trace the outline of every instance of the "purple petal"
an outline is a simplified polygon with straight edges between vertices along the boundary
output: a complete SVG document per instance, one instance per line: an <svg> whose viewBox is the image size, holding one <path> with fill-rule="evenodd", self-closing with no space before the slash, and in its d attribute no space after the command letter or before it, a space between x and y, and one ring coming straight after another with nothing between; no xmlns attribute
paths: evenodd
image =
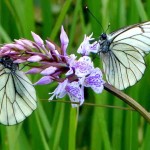
<svg viewBox="0 0 150 150"><path fill-rule="evenodd" d="M11 49L15 49L24 50L25 49L22 45L15 43L9 43L11 44L6 44L5 47L7 47Z"/></svg>
<svg viewBox="0 0 150 150"><path fill-rule="evenodd" d="M29 47L33 47L32 41L30 41L26 39L22 39L16 40L15 38L15 43L24 47L24 48L28 46Z"/></svg>
<svg viewBox="0 0 150 150"><path fill-rule="evenodd" d="M90 52L94 53L98 53L100 48L100 45L97 41L91 44L90 45Z"/></svg>
<svg viewBox="0 0 150 150"><path fill-rule="evenodd" d="M68 69L70 70L64 75L68 76L74 73L72 68Z"/></svg>
<svg viewBox="0 0 150 150"><path fill-rule="evenodd" d="M102 92L104 88L103 84L105 83L102 78L102 74L99 68L95 68L97 69L93 69L93 70L89 76L85 78L84 85L86 87L91 87L94 91L96 93L101 93Z"/></svg>
<svg viewBox="0 0 150 150"><path fill-rule="evenodd" d="M79 77L83 77L89 74L91 74L89 73L93 70L94 66L93 68L93 62L92 62L90 57L86 56L81 57L79 60L78 60L74 66L75 70L75 74Z"/></svg>
<svg viewBox="0 0 150 150"><path fill-rule="evenodd" d="M22 50L26 50L25 49L22 45L18 44L15 44L16 49Z"/></svg>
<svg viewBox="0 0 150 150"><path fill-rule="evenodd" d="M72 55L68 55L70 56L68 57L69 56L65 57L67 62L70 66L73 66L75 61L77 57L77 56L74 55L74 54L70 54Z"/></svg>
<svg viewBox="0 0 150 150"><path fill-rule="evenodd" d="M10 48L4 45L4 46L0 48L1 53L8 52L6 51L11 51Z"/></svg>
<svg viewBox="0 0 150 150"><path fill-rule="evenodd" d="M14 63L18 63L18 64L26 62L27 61L22 59L18 59L12 62Z"/></svg>
<svg viewBox="0 0 150 150"><path fill-rule="evenodd" d="M71 101L74 102L79 102L79 105L77 104L72 104L72 107L79 107L77 106L82 105L84 101L84 92L83 91L84 89L80 87L79 82L74 81L74 82L68 84L65 89L66 89L67 93L69 96Z"/></svg>
<svg viewBox="0 0 150 150"><path fill-rule="evenodd" d="M56 95L56 99L57 97L60 98L61 98L65 96L66 92L65 88L68 83L68 79L64 80L61 84L60 82L59 84L55 90L54 91L54 92L48 94L53 94L49 99L49 100L53 100L53 99Z"/></svg>
<svg viewBox="0 0 150 150"><path fill-rule="evenodd" d="M15 49L18 48L16 49L21 48L23 47L18 45L19 44L9 43L11 44L7 44L3 47L5 47L5 49L12 50L10 49Z"/></svg>
<svg viewBox="0 0 150 150"><path fill-rule="evenodd" d="M24 45L24 44L21 39L19 40L15 40L17 39L13 40L18 44L23 45Z"/></svg>
<svg viewBox="0 0 150 150"><path fill-rule="evenodd" d="M6 54L14 54L12 55L17 54L18 54L20 53L12 50L10 50L3 53Z"/></svg>
<svg viewBox="0 0 150 150"><path fill-rule="evenodd" d="M38 62L42 60L42 56L41 58L39 55L35 55L30 57L27 59L27 61L32 62Z"/></svg>
<svg viewBox="0 0 150 150"><path fill-rule="evenodd" d="M42 47L44 44L43 40L41 39L39 35L38 35L33 32L31 32L32 36L34 39L34 40L38 46Z"/></svg>
<svg viewBox="0 0 150 150"><path fill-rule="evenodd" d="M36 74L41 72L43 70L40 68L33 68L29 70L25 73L28 74Z"/></svg>
<svg viewBox="0 0 150 150"><path fill-rule="evenodd" d="M64 30L63 25L61 28L60 40L61 42L61 48L63 52L64 55L68 55L66 53L66 51L69 41L68 37L65 31Z"/></svg>
<svg viewBox="0 0 150 150"><path fill-rule="evenodd" d="M99 49L99 43L97 41L91 44L90 45L90 41L94 39L95 38L90 38L92 37L92 33L90 36L86 36L86 34L82 43L81 43L77 51L79 53L83 55L87 55L85 56L89 55L90 52L97 53Z"/></svg>
<svg viewBox="0 0 150 150"><path fill-rule="evenodd" d="M7 47L11 49L11 48L15 48L14 44L12 43L8 44L6 44L5 47Z"/></svg>
<svg viewBox="0 0 150 150"><path fill-rule="evenodd" d="M54 73L57 69L57 68L52 66L50 67L49 67L45 69L40 73L43 75L50 75Z"/></svg>
<svg viewBox="0 0 150 150"><path fill-rule="evenodd" d="M14 43L12 44L8 44L6 45L7 47L17 49L24 50L24 47L19 44Z"/></svg>
<svg viewBox="0 0 150 150"><path fill-rule="evenodd" d="M28 47L35 48L35 47L32 42L32 41L24 39L21 39L23 40L19 40L23 43L24 46Z"/></svg>
<svg viewBox="0 0 150 150"><path fill-rule="evenodd" d="M49 41L46 40L46 44L47 48L51 51L51 50L54 51L55 49L55 45Z"/></svg>
<svg viewBox="0 0 150 150"><path fill-rule="evenodd" d="M35 83L33 84L36 85L42 85L51 83L53 81L50 76L45 76L43 77Z"/></svg>

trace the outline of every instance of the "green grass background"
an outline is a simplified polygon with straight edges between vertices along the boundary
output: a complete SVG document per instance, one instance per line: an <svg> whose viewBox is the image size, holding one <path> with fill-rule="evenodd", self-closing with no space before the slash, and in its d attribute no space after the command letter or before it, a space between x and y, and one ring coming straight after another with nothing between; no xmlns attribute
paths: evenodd
<svg viewBox="0 0 150 150"><path fill-rule="evenodd" d="M53 91L57 84L51 84L53 85L41 86L37 86L36 89L38 97L38 107L34 113L23 122L15 126L6 127L6 126L0 125L0 149L5 150L86 150L150 150L150 125L136 112L117 109L116 108L98 107L83 105L79 109L71 108L70 104L55 102L48 102L49 95L48 93ZM40 35L43 39L49 38L54 41L59 45L60 26L63 25L69 37L70 42L68 49L68 54L75 53L85 34L91 34L93 31L94 37L98 37L103 32L100 26L96 21L88 12L84 10L86 4L92 12L98 19L101 23L105 31L109 23L111 24L107 33L111 32L125 26L149 20L150 18L150 0L86 0L25 0L0 0L0 44L11 42L14 39L24 38L31 39L31 31L33 31ZM128 95L135 99L144 107L149 111L150 107L150 56L146 56L147 69L142 79L135 86L131 87L124 91ZM128 107L126 104L106 91L101 94L96 94L90 89L85 90L86 95L85 102L100 104L104 104L123 107ZM101 67L101 60L100 62L97 58L94 64ZM33 83L40 77L31 75ZM69 101L68 96L63 99Z"/></svg>

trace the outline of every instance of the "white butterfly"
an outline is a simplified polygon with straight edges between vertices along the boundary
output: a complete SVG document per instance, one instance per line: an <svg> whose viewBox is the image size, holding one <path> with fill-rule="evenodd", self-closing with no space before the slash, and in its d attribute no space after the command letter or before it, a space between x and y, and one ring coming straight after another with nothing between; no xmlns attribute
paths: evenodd
<svg viewBox="0 0 150 150"><path fill-rule="evenodd" d="M100 36L99 45L100 45L99 49L100 55L103 61L103 66L107 81L118 89L122 90L128 87L133 85L138 81L139 81L144 73L146 67L145 64L143 57L150 52L150 22L144 22L146 23L137 24L126 27L119 30L108 35L104 33Z"/></svg>
<svg viewBox="0 0 150 150"><path fill-rule="evenodd" d="M30 81L23 72L18 70L18 65L13 63L13 62L9 57L5 56L1 58L0 59L0 123L6 125L13 125L18 123L22 121L27 117L35 110L37 106L36 101L36 94L35 90Z"/></svg>

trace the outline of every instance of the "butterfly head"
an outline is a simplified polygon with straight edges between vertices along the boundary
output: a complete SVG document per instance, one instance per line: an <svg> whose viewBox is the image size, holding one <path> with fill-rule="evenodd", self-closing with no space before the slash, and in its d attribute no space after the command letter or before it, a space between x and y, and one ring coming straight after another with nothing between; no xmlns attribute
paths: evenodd
<svg viewBox="0 0 150 150"><path fill-rule="evenodd" d="M10 72L15 72L17 68L18 65L12 62L14 61L8 56L2 56L4 57L0 58L0 63L6 68L10 69L12 71Z"/></svg>
<svg viewBox="0 0 150 150"><path fill-rule="evenodd" d="M107 40L107 34L106 33L102 33L100 37L101 42L102 41Z"/></svg>

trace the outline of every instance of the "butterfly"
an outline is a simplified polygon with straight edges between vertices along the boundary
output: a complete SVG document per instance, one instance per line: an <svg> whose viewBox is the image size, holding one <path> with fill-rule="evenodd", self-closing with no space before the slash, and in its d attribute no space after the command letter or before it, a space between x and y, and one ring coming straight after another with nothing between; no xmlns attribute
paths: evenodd
<svg viewBox="0 0 150 150"><path fill-rule="evenodd" d="M21 122L27 117L35 110L37 106L36 97L36 93L34 88L31 83L31 82L26 76L23 71L20 71L18 67L18 64L13 63L13 60L8 56L4 56L0 58L0 123L6 125L14 125Z"/></svg>
<svg viewBox="0 0 150 150"><path fill-rule="evenodd" d="M146 22L129 26L116 31L109 34L103 33L101 34L99 42L99 53L103 63L104 73L105 71L106 78L109 84L113 85L115 87L120 90L126 89L128 87L133 85L142 78L143 75L146 68L144 59L143 57L150 52L150 21Z"/></svg>

